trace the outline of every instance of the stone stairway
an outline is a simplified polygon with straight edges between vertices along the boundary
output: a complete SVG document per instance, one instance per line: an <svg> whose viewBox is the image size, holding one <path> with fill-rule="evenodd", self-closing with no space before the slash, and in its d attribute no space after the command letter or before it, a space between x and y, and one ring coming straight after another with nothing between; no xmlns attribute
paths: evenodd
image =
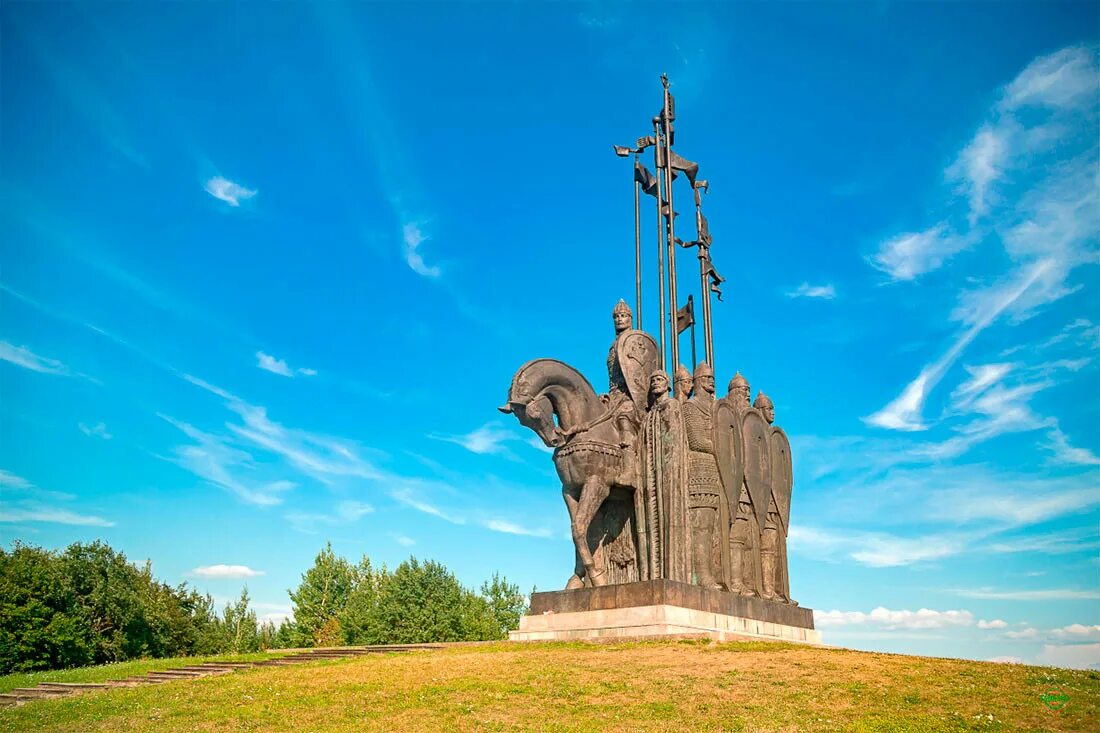
<svg viewBox="0 0 1100 733"><path fill-rule="evenodd" d="M233 673L237 671L257 667L288 666L328 660L336 660L378 653L421 651L442 648L443 644L394 644L369 646L307 649L284 656L253 662L216 661L148 672L144 675L96 683L62 682L43 682L32 688L15 688L6 693L0 693L0 707L21 704L31 700L48 699L67 696L97 690L158 684Z"/></svg>

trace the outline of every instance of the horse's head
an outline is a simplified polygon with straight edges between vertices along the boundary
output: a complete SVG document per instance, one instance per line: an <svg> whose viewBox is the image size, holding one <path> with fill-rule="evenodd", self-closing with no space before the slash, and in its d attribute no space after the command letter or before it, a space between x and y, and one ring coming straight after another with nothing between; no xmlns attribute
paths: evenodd
<svg viewBox="0 0 1100 733"><path fill-rule="evenodd" d="M522 425L534 431L548 447L559 447L564 441L557 429L554 417L553 406L549 398L543 393L527 401L510 400L507 404L498 408L502 413L515 415Z"/></svg>

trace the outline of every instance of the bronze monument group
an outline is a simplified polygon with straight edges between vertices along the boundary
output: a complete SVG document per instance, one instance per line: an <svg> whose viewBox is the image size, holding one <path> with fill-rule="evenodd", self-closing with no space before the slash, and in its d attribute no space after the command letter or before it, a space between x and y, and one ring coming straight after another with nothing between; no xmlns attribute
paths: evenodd
<svg viewBox="0 0 1100 733"><path fill-rule="evenodd" d="M556 359L530 360L514 375L503 412L512 413L551 447L571 520L577 562L567 590L642 581L673 581L792 605L788 583L786 542L792 487L792 464L788 436L774 424L774 404L761 391L750 405L750 384L738 373L731 379L726 396L717 398L710 298L723 282L711 261L712 236L700 202L710 183L698 178L699 165L673 152L675 108L667 77L662 76L663 105L652 121L653 134L638 139L634 147L613 146L620 158L633 155L635 310L622 300L612 309L616 336L607 356L608 393L599 395L581 373ZM643 283L640 200L643 193L656 199L658 323L656 341L642 326ZM690 372L680 364L679 338L690 327L692 362L695 354L695 316L692 295L678 308L677 251L694 249L698 263L705 358ZM689 243L677 238L673 183L678 177L691 185L697 237ZM643 166L639 155L652 148L657 175Z"/></svg>

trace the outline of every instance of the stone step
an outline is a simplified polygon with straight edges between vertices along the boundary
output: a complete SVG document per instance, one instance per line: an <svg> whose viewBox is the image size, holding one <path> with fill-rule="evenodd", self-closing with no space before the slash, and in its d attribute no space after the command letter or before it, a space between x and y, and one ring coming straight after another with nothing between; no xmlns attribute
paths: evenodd
<svg viewBox="0 0 1100 733"><path fill-rule="evenodd" d="M21 701L18 696L10 693L0 693L0 707L12 706L17 704Z"/></svg>
<svg viewBox="0 0 1100 733"><path fill-rule="evenodd" d="M38 684L38 689L47 688L78 691L97 689L105 689L109 686L105 683L90 683L68 682L43 682Z"/></svg>
<svg viewBox="0 0 1100 733"><path fill-rule="evenodd" d="M196 665L191 666L186 666L179 668L179 670L213 674L223 674L235 671L237 668L222 667L218 666Z"/></svg>
<svg viewBox="0 0 1100 733"><path fill-rule="evenodd" d="M10 692L22 699L39 699L65 696L71 694L71 691L37 687L35 688L13 688Z"/></svg>

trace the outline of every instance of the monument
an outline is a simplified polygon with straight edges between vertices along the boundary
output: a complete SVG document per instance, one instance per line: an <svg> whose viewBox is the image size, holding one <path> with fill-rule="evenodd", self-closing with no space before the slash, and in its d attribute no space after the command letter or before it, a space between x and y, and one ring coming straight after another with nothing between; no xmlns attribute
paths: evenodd
<svg viewBox="0 0 1100 733"><path fill-rule="evenodd" d="M555 359L529 360L514 374L502 412L513 415L551 448L570 519L576 562L563 591L533 593L529 613L510 637L515 640L605 638L702 634L717 638L769 638L820 644L811 611L791 599L787 566L787 540L793 482L791 450L785 432L775 424L774 402L761 391L750 405L750 383L737 371L722 398L716 395L711 294L721 297L721 282L710 255L712 241L700 194L709 191L709 182L698 178L699 166L673 152L675 108L667 77L662 76L663 106L652 122L653 134L639 139L633 148L614 146L619 157L633 156L635 232L635 308L620 299L612 310L614 337L607 356L608 391L600 395L579 371ZM640 194L654 196L656 209L658 318L657 339L642 329L643 293ZM680 337L690 328L691 362L695 360L695 318L693 294L678 308L676 251L694 248L699 267L704 355L692 371L680 363ZM682 175L693 190L696 240L684 242L675 235L674 181ZM656 176L643 165L639 156L652 147Z"/></svg>

